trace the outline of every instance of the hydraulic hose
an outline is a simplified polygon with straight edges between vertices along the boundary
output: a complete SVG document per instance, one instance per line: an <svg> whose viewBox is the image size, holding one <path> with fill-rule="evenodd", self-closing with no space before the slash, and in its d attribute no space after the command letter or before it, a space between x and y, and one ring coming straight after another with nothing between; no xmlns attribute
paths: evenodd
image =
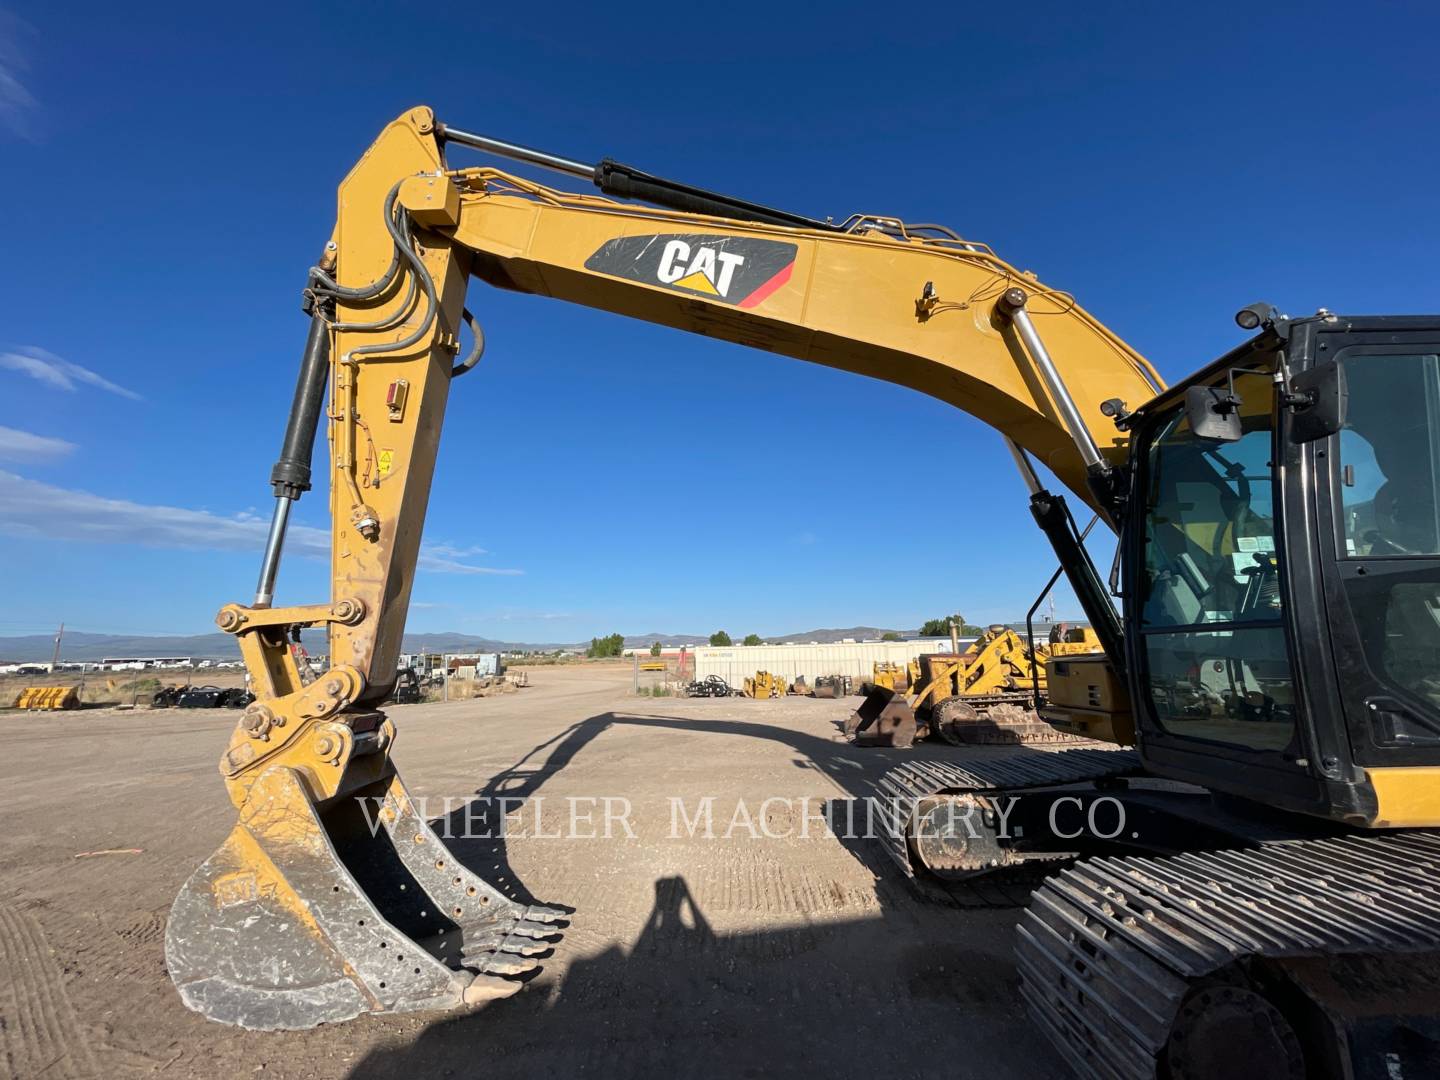
<svg viewBox="0 0 1440 1080"><path fill-rule="evenodd" d="M474 339L471 351L463 361L453 367L451 374L452 378L462 375L474 367L483 354L485 345L484 333L482 328L473 314L466 307L462 312L462 316L466 323L470 326Z"/></svg>
<svg viewBox="0 0 1440 1080"><path fill-rule="evenodd" d="M411 248L404 229L397 225L390 212L399 187L398 183L388 196L384 223L394 242L397 256L408 262L426 296L426 314L419 324L409 335L397 342L378 342L353 348L342 358L342 362L353 362L361 356L381 352L402 352L420 341L429 331L434 321L438 305L433 278L421 259Z"/></svg>
<svg viewBox="0 0 1440 1080"><path fill-rule="evenodd" d="M321 290L334 298L349 301L360 301L374 299L386 291L392 283L400 264L401 252L397 238L397 248L392 254L392 261L383 275L367 285L356 287L340 286L333 278L318 267L311 268L311 280L319 285ZM384 202L384 218L393 238L396 234L393 221L395 204L402 181L391 187Z"/></svg>

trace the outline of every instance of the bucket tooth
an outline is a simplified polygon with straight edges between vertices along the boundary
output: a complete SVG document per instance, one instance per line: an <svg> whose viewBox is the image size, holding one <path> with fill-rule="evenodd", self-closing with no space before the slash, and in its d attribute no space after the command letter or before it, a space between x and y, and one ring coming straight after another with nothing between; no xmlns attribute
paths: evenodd
<svg viewBox="0 0 1440 1080"><path fill-rule="evenodd" d="M466 1004L478 1004L488 1001L511 996L523 987L523 983L508 979L481 974L476 976L464 992L463 999Z"/></svg>
<svg viewBox="0 0 1440 1080"><path fill-rule="evenodd" d="M540 961L513 953L501 951L495 951L476 956L466 954L465 961L467 965L477 968L479 974L509 976L526 974L538 968Z"/></svg>
<svg viewBox="0 0 1440 1080"><path fill-rule="evenodd" d="M549 939L558 935L559 929L552 923L532 921L527 919L516 924L512 932L515 936L539 939Z"/></svg>
<svg viewBox="0 0 1440 1080"><path fill-rule="evenodd" d="M398 776L391 772L363 790L316 805L296 771L276 766L256 779L234 829L219 850L191 876L173 905L166 935L167 965L185 1004L213 1019L253 1029L302 1029L371 1012L443 1009L508 995L524 984L496 976L525 974L535 969L536 928L558 937L560 910L516 903L461 865L416 811Z"/></svg>
<svg viewBox="0 0 1440 1080"><path fill-rule="evenodd" d="M478 968L482 966L481 959L492 954L503 952L512 956L533 957L549 952L553 949L553 943L546 941L511 936L501 941L479 942L472 945L468 944L462 952L466 966Z"/></svg>

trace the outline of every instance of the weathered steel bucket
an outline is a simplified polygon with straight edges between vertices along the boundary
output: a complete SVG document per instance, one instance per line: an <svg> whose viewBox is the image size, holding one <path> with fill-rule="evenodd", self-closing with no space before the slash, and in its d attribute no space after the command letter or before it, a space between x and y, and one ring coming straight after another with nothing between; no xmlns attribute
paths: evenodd
<svg viewBox="0 0 1440 1080"><path fill-rule="evenodd" d="M220 848L187 881L172 908L165 938L168 969L186 1005L214 1020L254 1029L302 1029L371 1012L445 1009L516 993L560 932L561 909L515 903L460 864L415 809L398 775L387 762L383 775L368 786L320 804L313 802L297 770L277 765L254 781L235 828Z"/></svg>

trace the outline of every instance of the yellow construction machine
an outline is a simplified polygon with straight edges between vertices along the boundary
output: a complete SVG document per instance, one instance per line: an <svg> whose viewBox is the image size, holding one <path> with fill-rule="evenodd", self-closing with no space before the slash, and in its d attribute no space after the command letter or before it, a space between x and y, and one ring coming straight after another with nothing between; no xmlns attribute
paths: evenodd
<svg viewBox="0 0 1440 1080"><path fill-rule="evenodd" d="M280 459L270 477L277 500L255 599L222 607L217 625L238 640L256 694L220 759L222 778L239 816L232 834L181 888L166 929L167 967L187 1005L217 1020L259 1028L301 1028L363 1013L451 1007L516 991L562 923L560 910L515 902L460 864L418 813L392 763L396 724L377 709L394 681L446 400L481 352L461 345L469 281L569 301L912 387L979 418L1005 435L1030 494L1030 505L1104 651L1103 661L1053 660L1046 716L1108 730L1134 747L915 759L886 776L883 839L902 871L951 878L1044 874L1018 930L1019 985L1036 1021L1079 1073L1107 1077L1254 1075L1432 1076L1439 1034L1426 981L1440 947L1440 432L1440 316L1286 316L1261 303L1238 312L1246 340L1174 388L1075 300L950 229L864 213L835 222L770 209L605 161L592 165L450 127L418 107L390 123L340 183L337 220L305 289L310 331ZM328 434L333 588L327 601L278 606L272 596L291 507L311 485L312 445L323 415ZM1117 608L1063 497L1047 488L1039 464L1118 536ZM593 188L575 193L453 157L474 151L515 158ZM306 685L287 643L307 626L327 629L331 670ZM1247 222L1254 238L1283 253L1288 237L1264 222ZM975 214L1044 213L987 197Z"/></svg>
<svg viewBox="0 0 1440 1080"><path fill-rule="evenodd" d="M1101 653L1098 639L1087 627L1072 631L1064 642L1027 646L1016 632L1002 625L993 625L960 653L923 654L914 663L916 670L906 692L876 682L845 725L845 734L859 746L909 747L918 739L935 738L954 745L1076 742L1085 737L1085 732L1066 733L1037 715L1045 691L1047 662L1053 657Z"/></svg>
<svg viewBox="0 0 1440 1080"><path fill-rule="evenodd" d="M16 709L47 711L74 709L79 707L79 688L75 686L34 686L22 688L14 704Z"/></svg>
<svg viewBox="0 0 1440 1080"><path fill-rule="evenodd" d="M784 678L765 671L757 671L754 678L744 678L742 691L743 696L755 699L767 699L778 698L786 696L788 688Z"/></svg>
<svg viewBox="0 0 1440 1080"><path fill-rule="evenodd" d="M875 661L872 666L872 676L867 685L866 694L870 693L877 689L885 690L892 693L905 691L919 679L920 672L918 662L909 662L903 664L887 661Z"/></svg>

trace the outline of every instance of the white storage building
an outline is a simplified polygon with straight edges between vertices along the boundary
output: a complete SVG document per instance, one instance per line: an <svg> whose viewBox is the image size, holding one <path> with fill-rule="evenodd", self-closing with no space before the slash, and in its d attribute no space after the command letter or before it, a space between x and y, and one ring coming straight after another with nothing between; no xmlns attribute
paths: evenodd
<svg viewBox="0 0 1440 1080"><path fill-rule="evenodd" d="M702 680L710 675L718 675L737 690L760 669L792 681L803 675L812 687L817 677L827 675L848 675L857 680L870 679L876 662L888 662L902 665L925 653L949 653L952 644L948 637L888 642L876 641L823 644L790 644L747 646L702 646L695 649L695 678ZM962 650L975 639L962 637L959 644Z"/></svg>

